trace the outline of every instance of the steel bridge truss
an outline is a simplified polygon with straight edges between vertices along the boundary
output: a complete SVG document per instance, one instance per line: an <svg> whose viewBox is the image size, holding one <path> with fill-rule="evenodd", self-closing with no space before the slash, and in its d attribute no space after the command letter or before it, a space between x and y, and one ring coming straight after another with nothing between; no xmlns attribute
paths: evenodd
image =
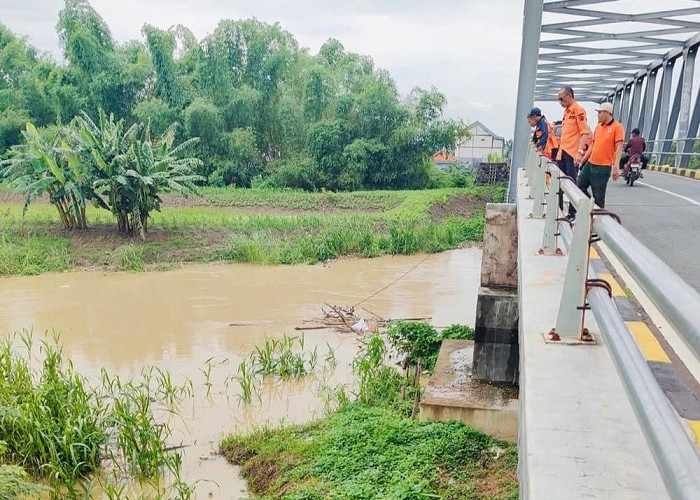
<svg viewBox="0 0 700 500"><path fill-rule="evenodd" d="M676 165L687 167L700 126L700 93L693 80L697 50L700 43L700 3L696 0L680 0L648 2L625 0L573 0L555 1L525 0L526 18L532 3L540 3L542 11L557 21L541 25L534 97L535 101L553 100L563 84L574 87L577 100L597 102L610 101L614 107L614 116L622 122L628 134L631 129L638 128L661 156L662 163L671 154L673 138L679 138ZM641 10L646 5L644 13L629 13Z"/></svg>

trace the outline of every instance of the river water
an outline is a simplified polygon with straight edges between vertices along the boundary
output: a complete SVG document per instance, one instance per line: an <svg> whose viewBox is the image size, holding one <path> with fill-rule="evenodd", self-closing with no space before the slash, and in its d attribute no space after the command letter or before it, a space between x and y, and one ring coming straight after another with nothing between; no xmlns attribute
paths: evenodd
<svg viewBox="0 0 700 500"><path fill-rule="evenodd" d="M308 380L297 383L265 384L260 399L247 406L240 403L237 384L225 383L254 346L262 344L266 337L301 334L293 329L323 316L324 303L345 306L356 305L356 315L371 319L373 313L386 319L431 317L431 323L439 328L455 323L473 325L479 282L481 249L467 248L432 255L392 256L369 259L347 259L323 264L269 267L240 264L195 265L164 272L130 273L72 272L0 279L0 334L31 328L37 332L53 329L59 332L64 351L79 372L95 380L102 368L124 376L137 376L145 365L153 365L170 371L176 383L191 379L195 396L187 401L174 423L173 445L184 444L183 476L190 484L198 481L196 498L246 499L244 482L236 469L215 453L221 437L232 432L244 432L262 424L299 423L323 415L323 398L318 395L318 383ZM332 347L338 367L324 379L328 386L351 383L350 364L359 347L357 335L329 330L309 330L304 333L307 349L317 346L320 359Z"/></svg>

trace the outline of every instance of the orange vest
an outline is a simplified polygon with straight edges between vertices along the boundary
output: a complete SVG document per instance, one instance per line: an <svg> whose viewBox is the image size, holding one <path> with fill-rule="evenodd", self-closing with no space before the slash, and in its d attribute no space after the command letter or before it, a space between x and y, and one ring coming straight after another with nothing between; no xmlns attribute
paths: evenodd
<svg viewBox="0 0 700 500"><path fill-rule="evenodd" d="M544 154L548 157L553 160L552 155L552 150L559 147L559 141L556 135L554 128L550 122L546 119L546 123L548 131L548 139L545 148Z"/></svg>

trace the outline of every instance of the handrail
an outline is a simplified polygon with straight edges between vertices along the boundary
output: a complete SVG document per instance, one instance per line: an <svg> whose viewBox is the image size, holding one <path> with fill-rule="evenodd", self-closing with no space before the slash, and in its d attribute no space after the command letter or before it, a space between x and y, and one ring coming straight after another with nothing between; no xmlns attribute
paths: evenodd
<svg viewBox="0 0 700 500"><path fill-rule="evenodd" d="M693 500L700 498L700 458L673 409L635 343L612 298L602 289L592 288L587 295L588 301L631 403L670 496L674 499ZM595 215L591 228L608 246L676 329L695 355L700 360L700 295L686 283L664 263L611 217L603 215ZM549 162L543 166L549 173L558 177L560 188L575 207L590 211L590 202L582 203L587 197L570 178L563 176L555 163ZM558 233L570 245L573 240L572 229L566 224L558 224ZM536 183L545 175L538 175L533 162L525 164L531 165L529 182ZM589 265L588 276L597 277ZM532 148L529 155L540 155ZM580 213L580 217L590 217L589 213ZM673 301L678 297L684 297L683 301ZM579 230L588 231L583 225Z"/></svg>
<svg viewBox="0 0 700 500"><path fill-rule="evenodd" d="M649 444L667 490L673 499L696 500L700 498L700 459L663 392L637 346L612 300L604 290L595 287L588 294L589 304L599 327L606 337L606 344L623 382L625 389Z"/></svg>
<svg viewBox="0 0 700 500"><path fill-rule="evenodd" d="M598 235L612 251L655 304L666 318L675 328L698 360L700 360L700 293L691 287L657 256L642 244L622 226L614 222L608 217L596 217L593 223L593 227ZM563 179L560 186L576 208L585 195L571 180ZM550 162L548 166L550 173L560 173L559 167ZM682 301L673 300L679 297L683 297Z"/></svg>
<svg viewBox="0 0 700 500"><path fill-rule="evenodd" d="M648 154L651 156L678 156L676 155L685 156L696 156L700 155L700 153L693 153L671 152L665 152L659 151L657 152L649 152Z"/></svg>
<svg viewBox="0 0 700 500"><path fill-rule="evenodd" d="M599 217L594 220L593 226L596 232L623 264L635 280L679 333L696 357L700 361L700 294L675 273L672 269L635 238L625 228L606 217Z"/></svg>
<svg viewBox="0 0 700 500"><path fill-rule="evenodd" d="M646 438L650 446L664 482L672 498L688 500L700 498L700 460L693 445L688 438L667 398L658 384L648 364L637 347L612 298L603 289L593 288L588 294L588 300L599 328L606 339L606 344ZM572 230L566 224L560 232L568 244L572 241ZM591 267L588 275L593 278L598 277Z"/></svg>
<svg viewBox="0 0 700 500"><path fill-rule="evenodd" d="M651 140L647 140L644 142L649 143L657 143L676 142L683 141L696 140L700 140L700 137L696 137L692 138L688 137L688 138L666 139L663 140L659 139Z"/></svg>

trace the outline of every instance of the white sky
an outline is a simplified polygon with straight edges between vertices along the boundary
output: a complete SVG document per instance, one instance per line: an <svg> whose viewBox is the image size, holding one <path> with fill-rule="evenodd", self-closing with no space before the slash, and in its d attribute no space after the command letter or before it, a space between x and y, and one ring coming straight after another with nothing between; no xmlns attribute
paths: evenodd
<svg viewBox="0 0 700 500"><path fill-rule="evenodd" d="M479 120L500 136L512 137L513 131L522 25L522 0L344 0L241 0L231 1L203 0L90 0L91 5L102 16L117 41L142 40L141 29L145 22L165 29L177 23L187 26L200 40L212 32L221 19L255 18L270 23L278 22L314 54L329 37L338 38L347 50L372 57L376 67L387 69L396 81L400 92L405 95L415 86L436 87L447 96L446 115L463 119L468 122ZM57 60L61 58L55 27L64 0L0 0L0 21L17 34L24 36L38 49L52 53Z"/></svg>
<svg viewBox="0 0 700 500"><path fill-rule="evenodd" d="M415 85L425 88L436 87L447 96L446 115L468 121L479 120L497 134L510 139L513 135L518 77L524 0L193 0L91 0L91 5L102 16L117 41L142 40L141 30L145 22L165 29L177 23L185 25L200 39L211 33L221 19L255 18L270 23L278 22L314 55L328 38L337 38L347 50L372 57L376 67L387 69L396 81L400 92L405 96ZM0 22L19 35L26 36L35 47L61 58L55 27L64 0L0 0ZM538 103L549 119L560 119L562 111L556 102ZM647 3L657 4L660 0L638 0L631 5ZM662 0L670 4L688 4L687 0ZM595 118L594 105L585 104L591 118Z"/></svg>

